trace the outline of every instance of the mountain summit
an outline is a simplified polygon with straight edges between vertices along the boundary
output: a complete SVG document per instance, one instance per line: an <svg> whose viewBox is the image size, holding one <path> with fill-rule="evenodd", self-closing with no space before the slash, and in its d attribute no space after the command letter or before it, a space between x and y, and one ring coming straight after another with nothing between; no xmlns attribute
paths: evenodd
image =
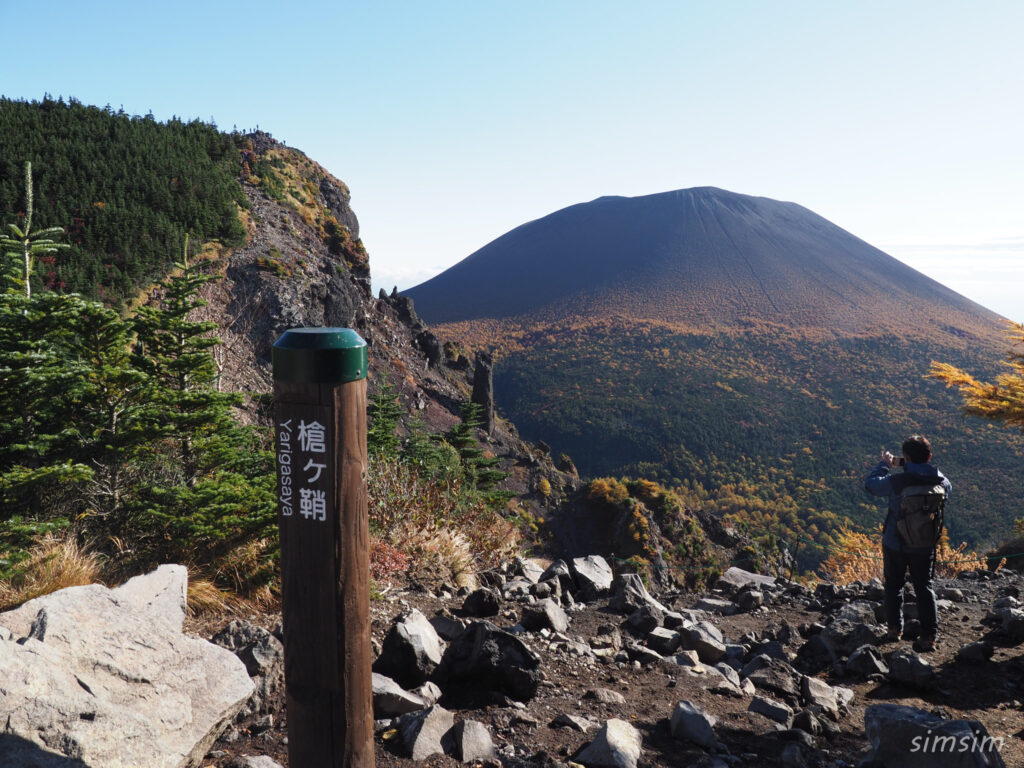
<svg viewBox="0 0 1024 768"><path fill-rule="evenodd" d="M617 315L703 327L726 328L753 319L794 327L823 328L852 333L913 328L992 326L998 316L895 259L800 205L730 192L712 187L699 187L637 197L605 197L566 208L511 230L439 275L405 292L427 322L445 323L486 318L505 319L527 315Z"/></svg>

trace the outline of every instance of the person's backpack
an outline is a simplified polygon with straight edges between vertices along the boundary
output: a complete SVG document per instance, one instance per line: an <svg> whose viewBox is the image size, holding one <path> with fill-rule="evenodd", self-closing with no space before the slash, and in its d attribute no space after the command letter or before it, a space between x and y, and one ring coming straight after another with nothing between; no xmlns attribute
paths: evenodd
<svg viewBox="0 0 1024 768"><path fill-rule="evenodd" d="M940 478L911 475L905 475L907 480L900 494L900 503L896 523L898 533L903 544L908 547L919 548L931 548L937 544L942 531L943 517L946 501L946 492Z"/></svg>

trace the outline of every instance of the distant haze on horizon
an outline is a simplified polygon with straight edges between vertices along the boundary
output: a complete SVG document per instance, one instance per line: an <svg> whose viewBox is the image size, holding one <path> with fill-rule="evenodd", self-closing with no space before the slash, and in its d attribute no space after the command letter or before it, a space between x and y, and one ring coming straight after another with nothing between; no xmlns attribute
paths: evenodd
<svg viewBox="0 0 1024 768"><path fill-rule="evenodd" d="M791 0L721 3L642 0L628 7L610 0L484 4L458 0L434 6L401 1L367 4L306 0L288 8L263 0L204 3L186 0L165 7L111 0L83 11L69 0L6 5L4 29L39 31L7 35L0 51L0 93L10 98L41 99L45 93L153 117L213 120L224 130L260 128L301 150L350 186L376 289L408 288L442 271L513 228L571 205L610 195L631 197L705 185L799 204L987 308L1020 322L1024 313L1024 154L1019 148L1024 119L1024 4L1008 0L971 4L870 0L853 5Z"/></svg>

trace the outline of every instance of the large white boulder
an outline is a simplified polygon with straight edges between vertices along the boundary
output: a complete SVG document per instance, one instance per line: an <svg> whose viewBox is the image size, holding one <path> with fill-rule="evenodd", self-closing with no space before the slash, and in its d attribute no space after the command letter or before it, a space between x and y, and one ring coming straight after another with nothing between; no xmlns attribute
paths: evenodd
<svg viewBox="0 0 1024 768"><path fill-rule="evenodd" d="M0 614L0 639L0 722L6 723L0 768L82 765L99 768L191 768L199 765L209 748L250 696L254 688L243 664L234 654L207 641L182 634L188 573L182 566L165 566L113 590L99 585L68 588L28 602L11 613Z"/></svg>

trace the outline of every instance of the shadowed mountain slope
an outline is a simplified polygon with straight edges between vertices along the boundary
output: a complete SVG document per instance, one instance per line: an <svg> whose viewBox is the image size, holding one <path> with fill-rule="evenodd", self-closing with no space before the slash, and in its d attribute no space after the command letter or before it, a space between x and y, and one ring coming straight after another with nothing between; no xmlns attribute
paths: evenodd
<svg viewBox="0 0 1024 768"><path fill-rule="evenodd" d="M703 187L631 198L607 197L568 207L506 233L438 276L405 292L415 303L418 313L431 324L490 318L620 315L699 327L728 328L752 319L793 327L824 328L852 334L907 329L957 328L960 333L994 326L997 316L799 205Z"/></svg>

